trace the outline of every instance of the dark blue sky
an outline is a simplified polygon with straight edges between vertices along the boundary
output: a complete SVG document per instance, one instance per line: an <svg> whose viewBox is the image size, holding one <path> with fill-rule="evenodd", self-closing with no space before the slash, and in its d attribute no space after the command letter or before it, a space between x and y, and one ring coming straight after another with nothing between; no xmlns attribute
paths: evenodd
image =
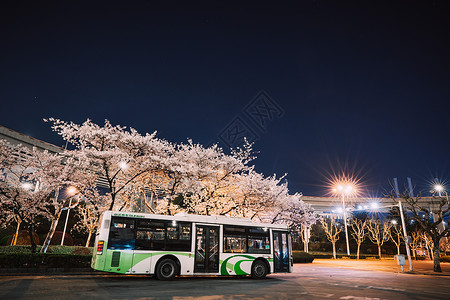
<svg viewBox="0 0 450 300"><path fill-rule="evenodd" d="M409 175L421 189L434 177L449 180L449 153L450 46L450 10L444 1L347 1L305 1L288 4L260 1L252 3L173 1L13 1L1 4L0 91L2 125L58 145L63 143L41 119L50 116L81 123L88 117L99 123L108 118L112 123L134 127L142 133L157 130L161 138L176 142L186 141L188 137L205 145L219 140L219 136L238 116L258 137L254 148L261 152L255 163L258 170L268 175L287 173L291 191L320 196L328 192L324 185L328 173L350 170L360 175L370 194L380 196L389 187L388 180L397 176L402 184ZM262 129L251 122L243 110L261 90L265 91L284 113L268 121Z"/></svg>

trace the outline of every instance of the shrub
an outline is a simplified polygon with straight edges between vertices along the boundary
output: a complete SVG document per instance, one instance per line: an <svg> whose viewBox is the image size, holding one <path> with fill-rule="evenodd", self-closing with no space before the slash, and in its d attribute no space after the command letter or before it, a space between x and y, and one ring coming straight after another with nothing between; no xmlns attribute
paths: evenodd
<svg viewBox="0 0 450 300"><path fill-rule="evenodd" d="M12 235L7 235L3 237L0 240L0 246L6 246L11 244L7 244L9 243L7 242L11 240Z"/></svg>
<svg viewBox="0 0 450 300"><path fill-rule="evenodd" d="M86 268L90 266L91 257L84 255L69 255L51 254L37 253L33 254L29 253L0 253L0 268Z"/></svg>
<svg viewBox="0 0 450 300"><path fill-rule="evenodd" d="M72 254L87 255L92 255L92 247L89 248L73 246L62 246L58 245L60 246L49 246L48 251L47 249L47 254L59 254L64 255L62 254L68 255ZM0 253L31 253L31 247L29 246L0 246ZM40 252L41 246L37 246L36 252ZM86 250L76 250L80 248L88 249Z"/></svg>
<svg viewBox="0 0 450 300"><path fill-rule="evenodd" d="M314 260L314 256L308 253L301 251L293 251L293 259L294 263L310 263Z"/></svg>
<svg viewBox="0 0 450 300"><path fill-rule="evenodd" d="M92 252L91 249L90 249L86 247L77 247L77 248L73 250L71 254L76 255L88 255L92 256Z"/></svg>
<svg viewBox="0 0 450 300"><path fill-rule="evenodd" d="M441 262L445 262L450 263L450 256L442 256L440 259Z"/></svg>
<svg viewBox="0 0 450 300"><path fill-rule="evenodd" d="M1 246L0 249L0 253L31 253L31 246L20 245L16 245L14 246ZM41 247L42 246L37 246L36 251L39 251Z"/></svg>
<svg viewBox="0 0 450 300"><path fill-rule="evenodd" d="M16 240L16 245L31 245L31 243L29 233L27 230L19 230L18 235L17 242ZM39 246L40 242L38 234L34 233L33 233L35 244ZM14 236L14 234L10 236L10 237L8 240L6 245L10 245Z"/></svg>
<svg viewBox="0 0 450 300"><path fill-rule="evenodd" d="M50 245L60 245L61 243L63 232L61 231L55 231L52 237L52 239L50 243ZM64 245L69 246L73 246L73 240L71 236L67 233L65 233L64 244Z"/></svg>

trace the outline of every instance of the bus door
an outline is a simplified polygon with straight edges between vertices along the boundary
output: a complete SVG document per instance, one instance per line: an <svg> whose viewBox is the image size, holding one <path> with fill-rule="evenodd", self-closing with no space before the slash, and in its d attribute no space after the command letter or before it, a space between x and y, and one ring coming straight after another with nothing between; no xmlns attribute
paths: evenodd
<svg viewBox="0 0 450 300"><path fill-rule="evenodd" d="M289 256L290 250L289 252L288 234L287 232L279 231L273 231L273 244L274 242L273 248L274 254L273 252L274 258L274 272L289 272Z"/></svg>
<svg viewBox="0 0 450 300"><path fill-rule="evenodd" d="M194 273L219 273L219 226L196 225L195 255Z"/></svg>

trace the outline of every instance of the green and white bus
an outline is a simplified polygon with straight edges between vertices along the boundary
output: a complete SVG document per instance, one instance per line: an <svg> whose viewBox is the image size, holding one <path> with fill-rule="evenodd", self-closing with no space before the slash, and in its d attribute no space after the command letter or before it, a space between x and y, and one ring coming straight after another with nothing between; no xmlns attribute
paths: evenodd
<svg viewBox="0 0 450 300"><path fill-rule="evenodd" d="M95 249L91 265L92 269L123 274L141 274L154 275L161 280L171 280L178 275L250 275L254 278L263 278L269 273L292 272L293 264L291 246L291 240L288 226L252 222L248 219L219 216L203 216L187 214L178 214L174 216L106 211L101 217L98 231L95 242Z"/></svg>

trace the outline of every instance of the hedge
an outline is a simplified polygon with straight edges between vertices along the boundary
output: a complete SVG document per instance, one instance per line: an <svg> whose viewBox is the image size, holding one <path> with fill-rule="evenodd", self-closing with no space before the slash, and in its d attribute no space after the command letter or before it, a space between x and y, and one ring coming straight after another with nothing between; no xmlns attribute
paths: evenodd
<svg viewBox="0 0 450 300"><path fill-rule="evenodd" d="M308 253L301 251L293 251L293 259L294 263L310 263L314 260L314 256Z"/></svg>
<svg viewBox="0 0 450 300"><path fill-rule="evenodd" d="M79 246L61 246L51 245L47 250L47 254L75 254L92 255L93 248L91 247L88 248ZM14 246L0 246L0 253L31 253L31 246L19 245ZM36 251L39 252L42 246L37 245Z"/></svg>
<svg viewBox="0 0 450 300"><path fill-rule="evenodd" d="M29 253L0 253L0 268L90 268L91 256L83 255L52 254L42 253L37 253L33 254Z"/></svg>
<svg viewBox="0 0 450 300"><path fill-rule="evenodd" d="M445 262L450 263L450 256L442 256L440 259L441 262Z"/></svg>

